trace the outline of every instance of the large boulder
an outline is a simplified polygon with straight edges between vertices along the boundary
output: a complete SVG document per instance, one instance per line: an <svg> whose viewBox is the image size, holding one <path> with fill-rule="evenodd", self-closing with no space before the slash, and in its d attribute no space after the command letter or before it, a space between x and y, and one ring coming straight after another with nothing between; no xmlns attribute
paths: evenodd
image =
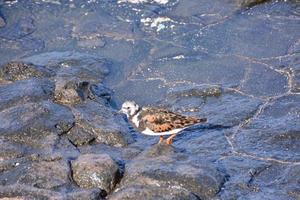
<svg viewBox="0 0 300 200"><path fill-rule="evenodd" d="M103 194L104 196L112 191L119 180L120 174L119 168L117 164L109 155L105 154L84 154L86 155L81 155L74 161L72 161L72 165L73 177L74 181L82 188L100 188L104 192Z"/></svg>
<svg viewBox="0 0 300 200"><path fill-rule="evenodd" d="M104 143L109 145L121 147L126 146L134 141L131 135L129 130L128 125L125 121L122 116L115 112L112 108L105 104L105 101L99 102L88 100L81 104L75 105L72 111L76 119L75 125L68 134L68 137L75 143L79 145L86 144L92 140L96 139L95 140L96 143Z"/></svg>

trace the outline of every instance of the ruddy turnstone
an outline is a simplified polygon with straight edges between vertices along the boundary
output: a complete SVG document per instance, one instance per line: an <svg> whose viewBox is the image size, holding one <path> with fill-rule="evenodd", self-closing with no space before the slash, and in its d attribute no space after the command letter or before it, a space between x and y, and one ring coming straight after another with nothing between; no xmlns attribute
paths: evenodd
<svg viewBox="0 0 300 200"><path fill-rule="evenodd" d="M119 112L126 114L127 118L136 129L143 134L148 135L156 136L160 136L159 143L163 142L163 136L168 135L172 135L167 138L166 143L168 145L172 143L172 139L176 136L176 134L185 129L191 126L202 122L206 122L206 118L200 118L185 116L160 108L149 107L145 107L141 108L135 102L131 101L127 101L122 104L122 108Z"/></svg>

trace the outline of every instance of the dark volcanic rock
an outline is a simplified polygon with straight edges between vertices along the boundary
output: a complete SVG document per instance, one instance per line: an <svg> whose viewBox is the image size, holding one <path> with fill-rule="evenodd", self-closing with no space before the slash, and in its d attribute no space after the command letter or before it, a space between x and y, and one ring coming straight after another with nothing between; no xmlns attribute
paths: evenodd
<svg viewBox="0 0 300 200"><path fill-rule="evenodd" d="M44 77L48 77L52 75L53 75L52 72L42 67L38 66L36 66L30 63L15 62L11 62L1 66L0 71L0 78L4 79L5 80L13 81L26 79L34 77L39 78Z"/></svg>
<svg viewBox="0 0 300 200"><path fill-rule="evenodd" d="M69 179L70 171L68 163L64 161L52 161L50 162L46 161L42 161L40 162L34 162L24 173L21 177L20 177L18 182L24 184L34 186L34 187L47 189L56 188L63 185L67 184L71 181Z"/></svg>
<svg viewBox="0 0 300 200"><path fill-rule="evenodd" d="M31 62L37 65L42 65L48 68L53 68L57 70L54 78L55 84L55 100L60 103L65 104L75 104L85 100L88 98L93 98L95 93L105 96L107 92L103 93L103 89L101 93L100 84L98 89L96 85L103 81L104 77L109 73L108 67L110 62L104 59L99 59L90 55L71 52L50 52L30 57L23 59L27 62Z"/></svg>
<svg viewBox="0 0 300 200"><path fill-rule="evenodd" d="M24 149L22 147L9 142L9 141L2 139L0 139L0 160L3 161L8 160L14 158L22 157L24 154Z"/></svg>
<svg viewBox="0 0 300 200"><path fill-rule="evenodd" d="M76 118L76 123L74 129L69 133L71 140L80 142L78 144L82 143L86 143L95 138L95 142L104 143L109 145L118 146L126 146L133 141L133 139L129 132L128 125L125 121L122 116L117 113L103 103L99 103L89 100L84 103L76 105L72 110L74 115ZM86 137L82 138L81 133L85 133Z"/></svg>
<svg viewBox="0 0 300 200"><path fill-rule="evenodd" d="M182 188L174 186L169 187L160 187L159 185L155 186L154 186L146 184L144 185L133 185L117 191L113 195L108 198L111 200L133 200L148 199L173 200L198 200L199 198L190 192Z"/></svg>
<svg viewBox="0 0 300 200"><path fill-rule="evenodd" d="M7 186L3 186L0 190L0 199L7 200L21 200L42 199L61 199L80 200L84 199L89 200L99 200L101 199L100 195L100 191L97 189L86 189L84 190L80 189L76 189L69 192L61 192L45 189L38 188L30 186L19 184L12 184L14 185Z"/></svg>
<svg viewBox="0 0 300 200"><path fill-rule="evenodd" d="M221 166L225 167L225 171L227 172L230 177L228 181L224 185L224 190L219 193L221 199L262 199L268 197L271 199L281 200L282 199L297 199L299 196L299 177L295 175L299 172L299 165L283 165L276 163L267 163L261 160L261 161L249 158L243 158L235 156L230 156L218 161Z"/></svg>
<svg viewBox="0 0 300 200"><path fill-rule="evenodd" d="M64 87L67 83L72 81L76 82L80 82L87 81L93 83L97 83L102 81L109 72L109 67L108 69L110 63L105 59L98 58L89 54L87 54L72 52L66 51L68 52L52 52L44 53L29 57L23 59L23 61L32 63L36 65L40 65L45 66L49 69L51 67L57 69L56 76L55 78L58 85L57 87L60 88Z"/></svg>
<svg viewBox="0 0 300 200"><path fill-rule="evenodd" d="M96 97L103 98L109 100L110 100L112 93L112 91L107 88L100 83L101 84L91 84L90 82L84 81L82 82L71 82L67 83L64 87L60 89L56 89L55 94L55 101L56 101L63 104L76 104L83 101L90 99L94 100Z"/></svg>
<svg viewBox="0 0 300 200"><path fill-rule="evenodd" d="M258 108L262 101L249 97L243 95L233 91L225 89L223 90L217 86L204 86L200 87L188 86L182 87L176 87L170 91L165 100L164 103L167 107L171 107L171 109L185 114L207 118L209 124L229 126L233 126L238 124L244 120L252 116Z"/></svg>
<svg viewBox="0 0 300 200"><path fill-rule="evenodd" d="M55 101L64 104L74 104L78 103L82 100L84 100L85 99L81 98L77 89L77 86L78 84L70 82L71 83L67 83L63 88L56 88L55 93ZM84 91L85 93L89 91Z"/></svg>
<svg viewBox="0 0 300 200"><path fill-rule="evenodd" d="M122 190L126 191L126 188L136 186L136 191L140 191L142 187L146 185L150 187L150 191L153 191L150 197L161 196L165 199L169 197L176 199L174 195L162 194L163 190L162 188L176 188L177 191L189 191L201 199L209 199L215 196L218 192L225 178L223 174L219 172L216 168L209 164L204 162L200 164L196 164L186 155L174 152L176 151L173 147L165 145L157 145L152 147L147 151L140 155L135 159L126 167L126 171L123 179L121 185L121 194L115 194L120 200L123 194L123 198L127 197L127 192L122 192ZM183 192L183 198L187 199L191 194L185 192L185 195ZM144 192L145 194L149 193L149 188L146 187ZM130 194L133 189L128 189ZM157 190L153 189L157 187Z"/></svg>
<svg viewBox="0 0 300 200"><path fill-rule="evenodd" d="M237 134L235 142L236 142L240 150L252 153L258 155L266 157L271 157L279 159L294 161L300 161L299 149L300 147L300 137L299 133L300 127L300 117L299 113L300 113L299 107L300 97L299 95L287 95L289 96L284 96L274 101L271 105L267 106L259 116L251 121L248 125Z"/></svg>
<svg viewBox="0 0 300 200"><path fill-rule="evenodd" d="M243 7L249 7L257 5L261 3L263 3L268 1L270 0L236 0L237 4Z"/></svg>
<svg viewBox="0 0 300 200"><path fill-rule="evenodd" d="M44 100L51 99L54 91L54 83L48 80L44 79L41 80L37 79L29 79L27 80L17 81L13 83L4 85L0 85L0 111L16 105L19 104L24 104L30 102L36 102Z"/></svg>
<svg viewBox="0 0 300 200"><path fill-rule="evenodd" d="M68 131L72 127L74 122L74 118L71 112L67 108L47 101L43 101L39 103L27 103L23 105L19 105L0 111L0 119L2 123L0 125L0 134L4 137L11 141L12 141L28 145L30 147L34 147L43 149L52 148L58 138L58 135Z"/></svg>
<svg viewBox="0 0 300 200"><path fill-rule="evenodd" d="M119 168L117 164L111 159L109 155L105 154L86 154L78 157L78 159L72 162L73 177L75 181L80 187L85 188L99 188L105 191L106 194L111 192L119 180L120 174Z"/></svg>

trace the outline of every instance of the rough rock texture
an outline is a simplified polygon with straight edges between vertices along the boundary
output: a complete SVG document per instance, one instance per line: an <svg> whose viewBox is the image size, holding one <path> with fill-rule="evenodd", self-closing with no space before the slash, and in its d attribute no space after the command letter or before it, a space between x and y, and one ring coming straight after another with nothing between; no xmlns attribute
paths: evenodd
<svg viewBox="0 0 300 200"><path fill-rule="evenodd" d="M0 103L0 110L20 104L24 104L30 102L37 102L43 100L51 99L53 95L54 89L54 84L53 82L46 79L30 79L26 80L18 81L10 84L0 85L0 92L1 96Z"/></svg>
<svg viewBox="0 0 300 200"><path fill-rule="evenodd" d="M202 163L202 165L198 165L191 160L187 155L178 153L176 154L176 149L170 146L164 145L157 145L152 147L141 155L140 155L131 163L127 166L125 174L121 184L121 190L120 194L116 193L116 199L124 197L128 199L127 194L124 190L128 190L129 194L133 195L140 190L133 191L130 187L127 189L128 186L136 185L140 187L147 185L145 193L149 193L148 189L153 192L149 198L149 199L161 196L164 189L153 190L153 187L162 188L174 188L178 189L177 193L169 194L171 199L176 197L176 195L183 195L182 198L186 199L193 194L201 199L207 199L211 198L217 194L225 179L225 177L213 166ZM187 193L183 191L190 191L192 194ZM168 198L168 196L163 196L163 198ZM138 199L136 196L134 199Z"/></svg>
<svg viewBox="0 0 300 200"><path fill-rule="evenodd" d="M126 199L212 199L216 200L249 199L295 200L300 199L299 174L300 159L299 155L300 49L300 5L298 0L287 1L245 0L165 0L67 1L49 0L6 1L0 2L0 199ZM142 106L160 106L186 115L208 118L207 123L196 125L183 131L174 138L172 146L156 145L158 138L138 134L117 111L124 100L133 100Z"/></svg>
<svg viewBox="0 0 300 200"><path fill-rule="evenodd" d="M58 187L69 183L69 180L70 170L67 162L61 161L54 161L50 162L44 161L42 162L37 162L32 164L22 175L19 179L18 183L21 183L39 188L49 189Z"/></svg>
<svg viewBox="0 0 300 200"><path fill-rule="evenodd" d="M49 71L46 69L42 67L36 66L32 64L28 64L20 62L11 62L1 66L0 71L0 78L4 79L5 80L13 81L22 80L34 77L38 78L47 76L46 77L51 75L51 71Z"/></svg>
<svg viewBox="0 0 300 200"><path fill-rule="evenodd" d="M75 161L72 162L73 179L80 187L85 188L99 188L105 191L106 194L111 192L120 178L120 173L118 165L113 161L109 155L105 154L87 154L79 156Z"/></svg>

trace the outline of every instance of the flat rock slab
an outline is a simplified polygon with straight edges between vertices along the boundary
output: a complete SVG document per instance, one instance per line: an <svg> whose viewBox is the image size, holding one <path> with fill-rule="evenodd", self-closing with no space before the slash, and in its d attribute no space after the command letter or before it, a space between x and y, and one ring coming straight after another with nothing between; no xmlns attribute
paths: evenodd
<svg viewBox="0 0 300 200"><path fill-rule="evenodd" d="M246 152L264 157L270 157L288 161L300 161L299 153L300 143L299 133L300 127L299 120L300 122L299 112L300 114L299 105L300 99L299 95L288 95L277 99L266 107L258 117L253 119L246 127L240 130L236 136L235 141L240 150Z"/></svg>
<svg viewBox="0 0 300 200"><path fill-rule="evenodd" d="M294 175L299 172L299 165L282 165L278 163L268 163L263 160L258 160L245 157L233 156L228 156L218 161L219 165L224 167L230 178L228 180L224 185L225 190L221 191L220 194L221 198L224 199L239 198L241 195L247 199L259 199L263 198L267 196L273 199L279 200L284 199L297 199L299 196L299 184L297 183L299 180L299 176Z"/></svg>
<svg viewBox="0 0 300 200"><path fill-rule="evenodd" d="M104 191L104 194L107 194L111 192L120 178L120 173L119 168L115 161L107 154L84 154L86 155L81 155L74 161L72 161L72 165L73 177L74 181L82 188L99 188Z"/></svg>

